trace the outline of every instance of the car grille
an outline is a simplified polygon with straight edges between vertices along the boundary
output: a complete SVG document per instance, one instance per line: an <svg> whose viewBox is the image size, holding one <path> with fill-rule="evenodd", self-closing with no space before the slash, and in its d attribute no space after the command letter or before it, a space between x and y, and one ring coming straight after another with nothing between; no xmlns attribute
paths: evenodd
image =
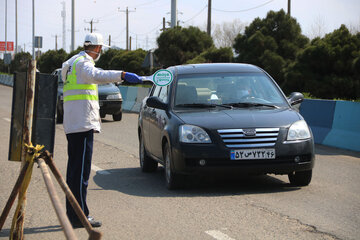
<svg viewBox="0 0 360 240"><path fill-rule="evenodd" d="M279 132L279 128L257 128L255 129L227 129L217 130L226 146L231 149L238 148L252 148L271 147L275 145Z"/></svg>

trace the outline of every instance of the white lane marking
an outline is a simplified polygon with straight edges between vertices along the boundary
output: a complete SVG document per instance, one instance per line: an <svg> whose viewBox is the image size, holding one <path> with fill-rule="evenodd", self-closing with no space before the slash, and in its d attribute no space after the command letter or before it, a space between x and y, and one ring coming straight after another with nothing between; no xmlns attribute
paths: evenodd
<svg viewBox="0 0 360 240"><path fill-rule="evenodd" d="M209 230L204 232L209 235L215 239L220 240L236 240L232 238L225 234L220 231L216 230Z"/></svg>
<svg viewBox="0 0 360 240"><path fill-rule="evenodd" d="M8 122L11 122L11 119L7 118L4 118L2 119Z"/></svg>
<svg viewBox="0 0 360 240"><path fill-rule="evenodd" d="M110 171L104 170L103 169L96 166L97 165L92 164L92 165L91 169L97 173L100 174L104 175L108 175L112 173L108 172Z"/></svg>

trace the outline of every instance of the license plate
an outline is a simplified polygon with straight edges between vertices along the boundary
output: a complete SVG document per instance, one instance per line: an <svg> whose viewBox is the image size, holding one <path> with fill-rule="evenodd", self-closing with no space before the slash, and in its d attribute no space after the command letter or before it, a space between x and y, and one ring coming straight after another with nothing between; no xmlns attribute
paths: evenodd
<svg viewBox="0 0 360 240"><path fill-rule="evenodd" d="M233 160L241 160L260 159L275 159L275 149L244 149L242 150L231 150L230 153L230 159Z"/></svg>

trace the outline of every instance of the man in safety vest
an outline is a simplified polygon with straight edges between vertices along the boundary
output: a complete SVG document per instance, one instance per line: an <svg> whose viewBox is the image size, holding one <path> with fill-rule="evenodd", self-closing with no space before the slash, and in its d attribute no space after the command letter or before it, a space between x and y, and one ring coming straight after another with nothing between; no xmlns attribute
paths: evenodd
<svg viewBox="0 0 360 240"><path fill-rule="evenodd" d="M84 43L84 50L63 63L62 68L62 79L66 80L63 88L64 106L64 116L63 123L68 143L68 161L66 179L68 185L78 202L88 220L93 227L100 227L102 223L89 216L89 210L87 206L86 199L88 183L91 169L91 163L93 147L93 132L100 132L100 118L98 96L98 88L97 84L104 83L125 81L133 83L142 83L141 79L137 74L122 71L102 70L95 67L95 63L100 57L102 46L105 46L101 35L97 33L91 33L86 35ZM81 223L68 200L66 200L66 204L67 214L73 227L82 227Z"/></svg>

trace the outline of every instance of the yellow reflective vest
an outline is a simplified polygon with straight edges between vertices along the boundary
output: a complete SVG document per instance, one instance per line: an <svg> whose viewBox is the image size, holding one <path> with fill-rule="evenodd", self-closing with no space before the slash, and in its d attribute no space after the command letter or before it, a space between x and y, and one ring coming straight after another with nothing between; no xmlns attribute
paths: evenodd
<svg viewBox="0 0 360 240"><path fill-rule="evenodd" d="M98 101L98 93L97 84L78 84L77 82L76 69L76 65L78 61L85 58L84 56L79 56L74 62L72 66L71 72L67 77L63 90L64 98L64 102L82 100L89 100ZM94 91L92 93L88 91L85 90L90 90Z"/></svg>
<svg viewBox="0 0 360 240"><path fill-rule="evenodd" d="M95 63L91 57L83 51L64 62L62 66L62 78L65 82L63 90L64 104L64 119L63 123L65 134L89 131L90 130L101 131L98 92L97 84L121 81L121 77L122 71L107 70L103 70L95 67Z"/></svg>

